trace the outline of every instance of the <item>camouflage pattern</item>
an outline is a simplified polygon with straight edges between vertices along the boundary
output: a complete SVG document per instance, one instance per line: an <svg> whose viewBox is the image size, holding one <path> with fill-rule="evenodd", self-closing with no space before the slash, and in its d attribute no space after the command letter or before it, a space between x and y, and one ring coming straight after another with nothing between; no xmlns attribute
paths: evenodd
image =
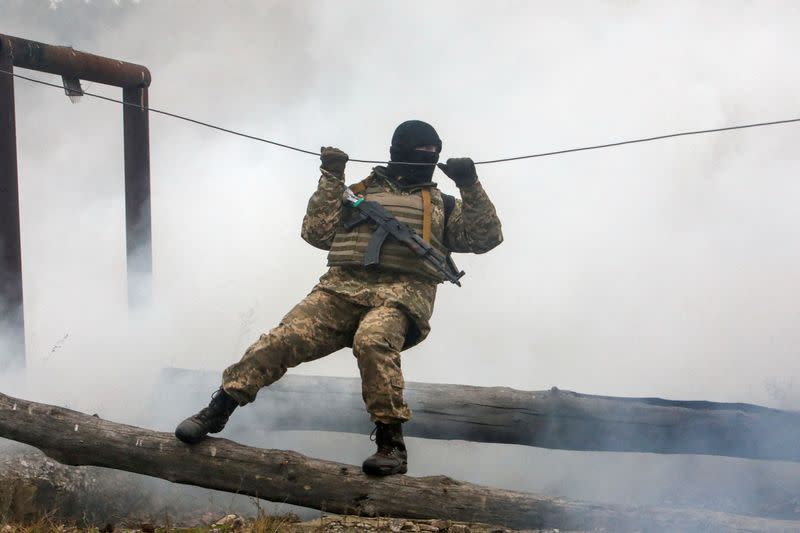
<svg viewBox="0 0 800 533"><path fill-rule="evenodd" d="M319 288L353 299L363 305L373 305L371 301L391 301L392 305L405 309L412 320L412 327L406 340L405 349L425 340L430 330L429 321L432 315L436 291L436 282L419 276L379 270L369 271L359 268L330 267L329 273L320 278ZM501 225L493 205L479 181L460 189L462 199L457 199L455 207L446 224L444 234L444 244L448 251L459 253L485 253L500 244L503 239ZM323 169L318 188L309 201L301 232L302 238L317 248L329 250L340 227L342 204L341 198L345 187L344 179L328 172ZM397 192L398 188L386 175L385 167L376 167L367 179L371 187L378 186ZM433 227L444 224L444 211L436 205L431 215Z"/></svg>
<svg viewBox="0 0 800 533"><path fill-rule="evenodd" d="M444 256L449 252L444 246L444 205L441 193L435 186L422 187L418 186L400 190L390 181L377 178L378 174L374 173L362 183L365 188L359 195L365 199L379 203L399 221L412 229L424 239L424 227L425 213L424 190L429 191L431 224L428 242ZM363 223L348 231L337 231L328 254L328 266L363 266L367 248L375 231L374 224ZM421 261L419 257L405 245L391 238L385 241L380 250L380 265L382 269L420 275L438 283L443 282L446 278L427 261ZM341 215L347 220L357 216L356 210L346 206Z"/></svg>
<svg viewBox="0 0 800 533"><path fill-rule="evenodd" d="M413 274L378 269L332 266L320 279L313 291L281 320L280 324L249 347L240 361L223 371L224 390L243 405L253 401L260 389L280 379L288 369L306 361L312 361L346 347L352 347L360 369L364 401L373 421L388 423L408 421L411 414L403 399L403 381L400 352L424 340L430 331L430 324L438 283L432 279ZM484 253L501 243L503 238L500 224L493 206L480 182L460 188L461 195L444 229L444 245L450 252ZM301 232L302 238L317 248L329 250L341 225L342 200L345 184L342 177L323 169L317 189L309 201ZM386 177L384 167L376 167L369 179L375 181L370 185L395 190L394 184ZM443 222L444 211L439 207L432 212L433 223Z"/></svg>
<svg viewBox="0 0 800 533"><path fill-rule="evenodd" d="M345 347L352 347L362 377L362 393L367 409L373 420L388 423L407 421L412 416L403 399L404 382L401 370L400 353L409 323L406 313L401 308L385 306L365 306L323 290L314 290L285 316L278 326L260 338L249 347L240 361L226 369L223 374L223 389L242 405L254 401L259 390L281 378L289 368L317 359Z"/></svg>
<svg viewBox="0 0 800 533"><path fill-rule="evenodd" d="M316 289L332 293L360 305L371 307L392 307L400 309L411 319L404 344L403 350L415 345L426 338L430 331L429 321L432 316L437 286L436 282L414 275L378 270L368 270L356 267L332 267L320 279Z"/></svg>
<svg viewBox="0 0 800 533"><path fill-rule="evenodd" d="M317 189L308 202L306 213L303 220L301 230L301 237L312 246L325 250L329 250L331 246L340 222L342 207L342 199L345 187L344 178L320 168L321 174Z"/></svg>
<svg viewBox="0 0 800 533"><path fill-rule="evenodd" d="M499 245L503 240L501 225L494 206L479 181L460 188L461 199L456 201L456 205L447 223L445 230L445 245L450 252L482 254L487 252Z"/></svg>
<svg viewBox="0 0 800 533"><path fill-rule="evenodd" d="M448 220L445 230L445 246L452 253L485 253L500 244L503 239L501 225L494 206L479 181L460 188L461 199L457 199L455 208ZM343 178L321 169L322 174L316 191L309 200L301 231L302 238L311 245L324 250L330 250L336 233L340 228L342 208L342 196L346 186ZM386 175L386 167L375 167L367 179L371 186L376 185L388 191L397 192L401 191ZM443 223L444 214L442 210L436 208L432 214L432 225L436 226Z"/></svg>

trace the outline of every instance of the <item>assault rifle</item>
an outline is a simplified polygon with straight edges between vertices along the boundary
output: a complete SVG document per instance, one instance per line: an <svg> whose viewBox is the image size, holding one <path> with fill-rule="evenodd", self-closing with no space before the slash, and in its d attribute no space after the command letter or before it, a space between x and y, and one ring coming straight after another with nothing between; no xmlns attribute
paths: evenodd
<svg viewBox="0 0 800 533"><path fill-rule="evenodd" d="M346 188L343 197L344 203L358 211L358 215L345 223L345 228L349 230L365 222L373 222L377 227L365 251L364 265L368 267L378 265L380 261L380 252L385 241L390 235L406 246L421 259L436 269L444 278L460 287L460 278L464 276L465 272L459 271L450 257L444 255L419 236L413 229L398 220L378 202L369 201L355 195L350 188Z"/></svg>

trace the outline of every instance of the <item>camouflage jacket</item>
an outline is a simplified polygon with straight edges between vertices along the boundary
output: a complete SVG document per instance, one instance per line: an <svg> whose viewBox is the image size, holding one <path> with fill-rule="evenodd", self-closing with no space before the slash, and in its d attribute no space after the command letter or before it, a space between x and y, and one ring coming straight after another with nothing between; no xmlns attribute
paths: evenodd
<svg viewBox="0 0 800 533"><path fill-rule="evenodd" d="M412 320L412 326L407 334L405 348L418 344L427 336L430 330L429 321L432 315L437 286L435 281L418 276L384 270L353 267L330 267L327 273L322 276L315 290L322 290L336 294L357 304L372 307L384 305L403 309ZM444 245L451 253L485 253L500 244L503 239L500 222L493 205L479 181L460 189L461 199L456 199L456 204L445 225ZM341 230L342 197L346 186L342 178L321 169L322 174L317 189L309 200L306 214L303 220L301 235L306 242L320 249L329 250L337 231ZM385 173L385 167L375 167L370 177L388 190L402 192Z"/></svg>

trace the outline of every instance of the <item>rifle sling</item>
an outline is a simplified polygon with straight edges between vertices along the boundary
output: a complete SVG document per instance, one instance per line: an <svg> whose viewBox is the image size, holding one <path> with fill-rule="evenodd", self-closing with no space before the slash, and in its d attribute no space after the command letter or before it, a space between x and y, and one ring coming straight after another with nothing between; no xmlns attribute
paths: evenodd
<svg viewBox="0 0 800 533"><path fill-rule="evenodd" d="M426 187L421 190L423 209L423 226L422 237L426 242L430 243L431 235L431 214L432 208L430 187Z"/></svg>

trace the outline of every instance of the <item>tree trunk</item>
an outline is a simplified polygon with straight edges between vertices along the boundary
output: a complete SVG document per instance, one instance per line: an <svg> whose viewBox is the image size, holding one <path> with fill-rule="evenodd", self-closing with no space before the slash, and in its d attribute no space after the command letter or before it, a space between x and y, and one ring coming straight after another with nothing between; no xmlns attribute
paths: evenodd
<svg viewBox="0 0 800 533"><path fill-rule="evenodd" d="M442 476L419 478L398 475L380 479L367 477L355 466L309 458L291 451L266 450L245 446L223 439L209 439L197 445L188 446L178 441L173 435L107 421L64 408L17 399L0 394L0 436L35 446L59 462L71 465L94 465L141 473L173 481L325 510L329 512L367 516L398 516L412 518L436 518L484 522L518 528L548 527L578 530L605 527L615 531L713 531L737 529L746 531L783 532L800 530L800 522L763 519L696 510L598 505L484 487L456 481Z"/></svg>
<svg viewBox="0 0 800 533"><path fill-rule="evenodd" d="M800 461L800 412L783 411L747 404L698 401L673 401L654 398L621 398L586 395L554 388L548 391L521 391L509 388L419 383L406 384L406 397L415 417L403 427L407 436L435 439L457 439L478 442L515 444L566 450L638 452L670 454L700 454L771 460ZM236 412L236 426L253 432L281 430L315 430L369 434L372 428L364 408L359 379L289 375L261 392L256 402ZM207 404L211 392L219 386L219 374L179 369L166 369L155 394L159 426L169 428L190 414L175 411L176 398L191 401L193 412Z"/></svg>

